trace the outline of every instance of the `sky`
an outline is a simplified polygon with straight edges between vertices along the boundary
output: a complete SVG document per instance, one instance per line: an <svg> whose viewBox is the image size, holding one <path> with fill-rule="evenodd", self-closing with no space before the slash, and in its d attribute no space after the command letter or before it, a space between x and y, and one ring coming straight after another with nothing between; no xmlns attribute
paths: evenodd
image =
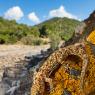
<svg viewBox="0 0 95 95"><path fill-rule="evenodd" d="M0 16L1 16L6 19L10 20L14 20L14 19L19 23L24 23L30 25L34 25L42 22L48 19L55 17L66 17L74 19L83 20L88 17L90 13L92 13L95 9L95 0L0 0Z"/></svg>

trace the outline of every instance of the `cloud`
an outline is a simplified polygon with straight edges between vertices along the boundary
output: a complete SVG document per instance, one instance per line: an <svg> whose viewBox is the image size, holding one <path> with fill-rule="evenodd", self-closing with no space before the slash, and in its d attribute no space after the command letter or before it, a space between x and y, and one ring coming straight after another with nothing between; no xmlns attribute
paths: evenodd
<svg viewBox="0 0 95 95"><path fill-rule="evenodd" d="M65 10L64 6L61 6L57 9L51 10L49 13L49 17L66 17L75 19L79 19L74 15L73 15Z"/></svg>
<svg viewBox="0 0 95 95"><path fill-rule="evenodd" d="M36 12L33 12L28 15L28 19L35 23L40 23L40 20L35 13Z"/></svg>
<svg viewBox="0 0 95 95"><path fill-rule="evenodd" d="M19 6L15 6L11 8L10 8L5 12L4 17L5 19L12 20L20 20L24 15L24 13L23 12Z"/></svg>

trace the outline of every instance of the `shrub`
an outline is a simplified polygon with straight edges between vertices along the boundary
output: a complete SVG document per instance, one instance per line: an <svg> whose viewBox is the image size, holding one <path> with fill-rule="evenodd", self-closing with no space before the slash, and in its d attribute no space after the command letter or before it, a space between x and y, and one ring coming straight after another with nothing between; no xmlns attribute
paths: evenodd
<svg viewBox="0 0 95 95"><path fill-rule="evenodd" d="M61 40L60 36L58 35L60 34L54 33L53 33L49 35L51 43L50 44L52 50L53 50L57 49L59 44Z"/></svg>
<svg viewBox="0 0 95 95"><path fill-rule="evenodd" d="M40 38L36 37L35 37L31 35L32 36L27 36L22 38L21 41L23 44L28 45L39 45L43 44L43 42Z"/></svg>

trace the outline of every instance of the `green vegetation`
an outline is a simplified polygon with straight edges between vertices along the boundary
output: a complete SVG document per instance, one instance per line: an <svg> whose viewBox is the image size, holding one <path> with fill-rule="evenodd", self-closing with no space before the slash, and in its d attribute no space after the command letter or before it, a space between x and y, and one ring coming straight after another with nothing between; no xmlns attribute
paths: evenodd
<svg viewBox="0 0 95 95"><path fill-rule="evenodd" d="M38 45L46 43L44 42L43 42L42 38L55 38L53 39L49 39L52 40L51 43L57 40L57 38L61 38L61 40L65 40L66 41L70 39L74 33L75 28L80 22L76 20L72 19L64 18L54 18L44 22L38 25L32 26L28 26L24 24L19 24L14 20L8 21L10 20L6 20L1 17L0 18L0 44L14 44L20 41L21 42L24 44L34 45ZM50 37L51 34L51 36L53 35L54 37Z"/></svg>
<svg viewBox="0 0 95 95"><path fill-rule="evenodd" d="M59 44L61 40L60 36L56 33L53 33L50 35L49 36L51 42L50 45L52 50L53 50L57 49Z"/></svg>
<svg viewBox="0 0 95 95"><path fill-rule="evenodd" d="M23 37L21 40L22 43L26 45L38 45L45 44L39 37L35 37L30 35L30 36Z"/></svg>
<svg viewBox="0 0 95 95"><path fill-rule="evenodd" d="M40 32L40 36L43 37L47 37L53 33L56 32L55 34L56 36L56 33L60 35L58 36L60 36L62 40L68 41L73 35L75 31L75 28L81 23L78 21L73 19L65 18L61 18L55 17L57 18L53 18L38 25L35 27L39 27L40 31L38 32Z"/></svg>
<svg viewBox="0 0 95 95"><path fill-rule="evenodd" d="M21 40L21 39L30 35L35 37L36 38L37 37L38 38L40 34L39 33L38 28L34 27L36 28L28 26L24 24L19 24L15 22L17 21L13 20L11 21L3 19L4 18L0 17L0 44L13 44Z"/></svg>

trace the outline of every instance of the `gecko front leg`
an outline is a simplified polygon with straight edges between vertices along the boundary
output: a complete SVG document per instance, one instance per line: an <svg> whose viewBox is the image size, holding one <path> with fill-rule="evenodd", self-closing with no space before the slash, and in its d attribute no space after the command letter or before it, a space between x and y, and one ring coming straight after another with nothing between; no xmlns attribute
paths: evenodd
<svg viewBox="0 0 95 95"><path fill-rule="evenodd" d="M51 78L47 78L46 76L45 81L45 82L49 83L50 89L50 93L52 91L54 86L53 87L53 82Z"/></svg>

